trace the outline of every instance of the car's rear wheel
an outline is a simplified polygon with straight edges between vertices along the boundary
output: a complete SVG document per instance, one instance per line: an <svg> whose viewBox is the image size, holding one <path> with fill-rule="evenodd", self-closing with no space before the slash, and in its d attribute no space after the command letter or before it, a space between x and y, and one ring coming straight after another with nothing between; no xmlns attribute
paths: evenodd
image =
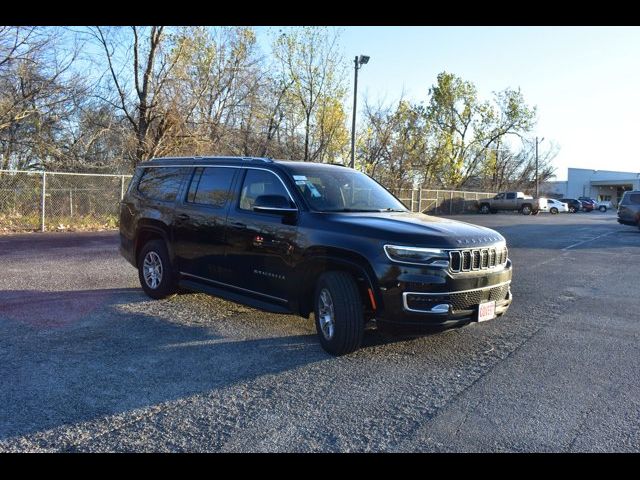
<svg viewBox="0 0 640 480"><path fill-rule="evenodd" d="M489 214L491 210L489 205L487 204L482 204L480 207L480 213L485 214Z"/></svg>
<svg viewBox="0 0 640 480"><path fill-rule="evenodd" d="M357 350L361 345L364 333L364 317L362 303L356 282L349 273L340 271L332 271L321 274L316 286L314 298L314 311L316 328L321 346L329 353L333 355L343 355Z"/></svg>
<svg viewBox="0 0 640 480"><path fill-rule="evenodd" d="M530 215L532 212L531 206L527 204L528 205L523 205L521 209L521 213L524 215Z"/></svg>
<svg viewBox="0 0 640 480"><path fill-rule="evenodd" d="M572 206L569 207L569 212L572 213L576 213L576 208Z"/></svg>
<svg viewBox="0 0 640 480"><path fill-rule="evenodd" d="M599 209L601 212L605 212L607 211L607 207L603 205L599 207Z"/></svg>
<svg viewBox="0 0 640 480"><path fill-rule="evenodd" d="M555 207L553 207L550 209L550 213L553 214L558 214L558 209Z"/></svg>
<svg viewBox="0 0 640 480"><path fill-rule="evenodd" d="M142 249L138 257L138 268L139 278L142 288L148 296L154 299L161 299L173 295L177 292L177 284L175 272L173 270L165 243L161 240L151 240Z"/></svg>

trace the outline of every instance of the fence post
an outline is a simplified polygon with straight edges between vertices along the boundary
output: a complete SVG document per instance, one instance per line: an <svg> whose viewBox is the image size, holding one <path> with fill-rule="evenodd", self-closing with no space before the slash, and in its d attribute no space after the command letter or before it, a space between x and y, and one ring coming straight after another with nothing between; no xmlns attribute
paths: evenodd
<svg viewBox="0 0 640 480"><path fill-rule="evenodd" d="M41 231L44 232L45 230L45 208L46 186L46 173L43 169L42 176L42 181L41 204Z"/></svg>
<svg viewBox="0 0 640 480"><path fill-rule="evenodd" d="M452 214L453 210L453 191L450 191L450 215Z"/></svg>
<svg viewBox="0 0 640 480"><path fill-rule="evenodd" d="M121 195L120 200L122 201L124 197L124 193L125 177L124 175L121 175Z"/></svg>
<svg viewBox="0 0 640 480"><path fill-rule="evenodd" d="M418 190L418 210L417 208L418 213L420 213L422 212L421 205L421 195L422 190L421 186Z"/></svg>
<svg viewBox="0 0 640 480"><path fill-rule="evenodd" d="M435 209L435 213L437 216L438 212L439 196L439 190L436 190L436 194Z"/></svg>
<svg viewBox="0 0 640 480"><path fill-rule="evenodd" d="M70 209L70 217L73 217L73 190L71 189L69 189L69 193Z"/></svg>

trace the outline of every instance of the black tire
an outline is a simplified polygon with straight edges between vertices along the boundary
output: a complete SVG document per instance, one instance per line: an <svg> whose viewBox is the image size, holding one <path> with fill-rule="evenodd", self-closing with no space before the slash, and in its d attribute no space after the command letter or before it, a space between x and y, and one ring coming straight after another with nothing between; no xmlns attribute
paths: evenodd
<svg viewBox="0 0 640 480"><path fill-rule="evenodd" d="M572 213L576 213L576 208L572 206L569 207L569 212Z"/></svg>
<svg viewBox="0 0 640 480"><path fill-rule="evenodd" d="M531 215L532 211L531 206L532 205L526 204L522 206L520 212L524 215Z"/></svg>
<svg viewBox="0 0 640 480"><path fill-rule="evenodd" d="M555 207L553 207L550 209L550 213L553 214L558 214L558 209Z"/></svg>
<svg viewBox="0 0 640 480"><path fill-rule="evenodd" d="M355 280L349 273L340 271L331 271L322 274L318 280L314 295L314 313L316 328L321 346L330 354L338 356L350 353L358 349L361 345L364 333L364 318L362 300ZM328 336L326 332L321 325L321 304L323 304L321 296L327 292L332 303L333 329L332 335Z"/></svg>
<svg viewBox="0 0 640 480"><path fill-rule="evenodd" d="M607 207L603 205L599 207L599 211L604 212L608 211L607 210Z"/></svg>
<svg viewBox="0 0 640 480"><path fill-rule="evenodd" d="M150 297L154 299L164 299L177 293L177 277L172 267L164 240L151 240L141 249L138 259L138 270L140 283L145 293ZM156 277L157 284L154 286L155 282L145 279L145 270L144 272L145 259L154 262L159 260L160 266L160 277L158 282Z"/></svg>
<svg viewBox="0 0 640 480"><path fill-rule="evenodd" d="M491 209L489 205L485 203L480 205L480 210L479 208L480 213L485 214L486 214L490 213Z"/></svg>

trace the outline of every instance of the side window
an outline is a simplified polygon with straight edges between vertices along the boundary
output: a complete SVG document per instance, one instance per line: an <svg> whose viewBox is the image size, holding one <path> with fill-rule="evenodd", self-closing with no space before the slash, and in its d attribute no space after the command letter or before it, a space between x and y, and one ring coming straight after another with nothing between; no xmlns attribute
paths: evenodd
<svg viewBox="0 0 640 480"><path fill-rule="evenodd" d="M230 196L231 183L236 169L215 167L204 168L200 167L195 170L187 195L187 202L206 205L216 208L223 208Z"/></svg>
<svg viewBox="0 0 640 480"><path fill-rule="evenodd" d="M629 194L629 200L627 203L638 205L640 205L640 194L636 194Z"/></svg>
<svg viewBox="0 0 640 480"><path fill-rule="evenodd" d="M493 198L497 200L502 200L504 197L504 193L500 193L498 194Z"/></svg>
<svg viewBox="0 0 640 480"><path fill-rule="evenodd" d="M153 167L145 169L141 177L137 187L138 191L148 198L156 200L167 201L175 201L181 183L182 177L186 169L178 167Z"/></svg>
<svg viewBox="0 0 640 480"><path fill-rule="evenodd" d="M506 198L507 199L509 200L517 198L516 197L516 193L514 192L510 192L512 193L507 193Z"/></svg>
<svg viewBox="0 0 640 480"><path fill-rule="evenodd" d="M262 195L279 195L289 199L289 195L279 179L275 174L264 170L247 169L240 196L239 207L242 210L252 210L255 200Z"/></svg>

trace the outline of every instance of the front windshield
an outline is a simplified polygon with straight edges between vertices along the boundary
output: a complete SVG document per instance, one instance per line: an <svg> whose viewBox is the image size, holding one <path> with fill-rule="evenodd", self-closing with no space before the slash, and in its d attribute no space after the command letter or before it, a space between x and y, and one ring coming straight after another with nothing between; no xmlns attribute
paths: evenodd
<svg viewBox="0 0 640 480"><path fill-rule="evenodd" d="M305 168L292 168L292 175L297 187L305 198L312 209L324 212L371 212L394 211L407 211L406 207L380 185L365 174L353 170L340 167L334 168L328 168L305 166Z"/></svg>

